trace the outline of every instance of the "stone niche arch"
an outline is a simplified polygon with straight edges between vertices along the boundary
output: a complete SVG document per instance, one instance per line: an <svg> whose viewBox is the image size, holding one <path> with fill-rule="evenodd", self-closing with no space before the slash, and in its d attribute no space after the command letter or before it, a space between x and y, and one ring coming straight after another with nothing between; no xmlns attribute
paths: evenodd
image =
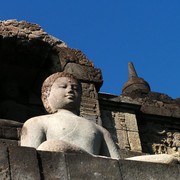
<svg viewBox="0 0 180 180"><path fill-rule="evenodd" d="M81 106L81 116L85 116L91 120L96 122L100 122L98 98L98 92L103 82L102 77L101 70L95 68L92 62L79 50L70 48L62 41L46 33L39 25L30 23L24 21L10 20L5 21L0 21L0 87L0 119L5 119L23 122L33 116L41 115L46 113L43 107L40 96L41 96L41 86L46 77L53 73L64 71L70 72L76 76L77 78L81 80L83 88L83 96Z"/></svg>

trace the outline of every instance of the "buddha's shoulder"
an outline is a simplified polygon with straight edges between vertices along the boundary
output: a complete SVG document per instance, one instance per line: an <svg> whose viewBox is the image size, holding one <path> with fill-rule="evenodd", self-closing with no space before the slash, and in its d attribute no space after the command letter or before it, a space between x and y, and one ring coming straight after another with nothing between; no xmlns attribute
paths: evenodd
<svg viewBox="0 0 180 180"><path fill-rule="evenodd" d="M36 116L31 118L24 122L26 123L23 123L27 125L28 124L36 123L34 124L45 122L43 121L47 121L51 119L52 119L52 114L48 114L50 115L46 115Z"/></svg>

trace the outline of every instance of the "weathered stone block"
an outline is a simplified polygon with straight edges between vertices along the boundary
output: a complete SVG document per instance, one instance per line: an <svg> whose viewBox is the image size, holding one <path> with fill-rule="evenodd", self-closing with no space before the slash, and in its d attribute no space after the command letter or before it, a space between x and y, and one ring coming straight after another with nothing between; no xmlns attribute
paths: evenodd
<svg viewBox="0 0 180 180"><path fill-rule="evenodd" d="M39 160L41 165L42 176L44 180L59 179L63 180L67 180L68 179L67 175L67 171L66 167L65 158L64 154L59 152L51 152L41 151L37 151L39 156Z"/></svg>
<svg viewBox="0 0 180 180"><path fill-rule="evenodd" d="M13 146L9 146L9 153L10 167L12 180L18 180L22 179L31 180L39 180L40 178L39 168L37 156L36 150L33 148Z"/></svg>
<svg viewBox="0 0 180 180"><path fill-rule="evenodd" d="M125 118L126 126L128 131L137 131L138 133L138 129L136 115L135 114L125 113L123 114L125 114Z"/></svg>
<svg viewBox="0 0 180 180"><path fill-rule="evenodd" d="M120 169L119 171L118 161L113 159L98 157L93 157L89 155L81 154L65 154L68 171L69 174L68 175L71 180L77 179L76 180L80 179L93 180L101 180L99 179L107 180L111 179L112 180L121 180Z"/></svg>
<svg viewBox="0 0 180 180"><path fill-rule="evenodd" d="M129 149L130 151L130 146L128 138L128 134L127 131L123 130L116 130L118 142L118 144L121 150L122 149Z"/></svg>
<svg viewBox="0 0 180 180"><path fill-rule="evenodd" d="M162 116L167 116L171 117L172 115L172 110L162 107L157 107L150 105L152 106L148 105L142 105L140 110L142 110L140 111L146 114L150 114Z"/></svg>
<svg viewBox="0 0 180 180"><path fill-rule="evenodd" d="M4 139L0 139L0 143L1 143L8 146L18 146L18 141L16 140Z"/></svg>
<svg viewBox="0 0 180 180"><path fill-rule="evenodd" d="M139 134L138 132L134 132L128 131L128 138L130 146L132 151L142 152L141 144Z"/></svg>
<svg viewBox="0 0 180 180"><path fill-rule="evenodd" d="M180 109L178 108L177 108L173 110L172 113L172 117L180 118Z"/></svg>
<svg viewBox="0 0 180 180"><path fill-rule="evenodd" d="M126 150L127 149L119 149L119 151L118 151L120 155L120 158L123 159L136 156L147 155L144 153L138 152Z"/></svg>
<svg viewBox="0 0 180 180"><path fill-rule="evenodd" d="M160 164L156 163L142 162L126 160L119 160L120 168L123 180L151 180L149 179L156 180L175 180L180 179L180 169L179 165L174 165Z"/></svg>
<svg viewBox="0 0 180 180"><path fill-rule="evenodd" d="M113 117L113 121L114 123L113 124L114 128L122 130L127 130L126 120L125 117L125 113L119 112L112 112Z"/></svg>
<svg viewBox="0 0 180 180"><path fill-rule="evenodd" d="M7 127L0 127L0 137L8 139L18 139L19 137L18 136L18 132L17 128L9 127L11 128Z"/></svg>
<svg viewBox="0 0 180 180"><path fill-rule="evenodd" d="M1 143L0 144L0 179L10 180L11 179L10 176L9 163L8 158L8 154L7 147Z"/></svg>

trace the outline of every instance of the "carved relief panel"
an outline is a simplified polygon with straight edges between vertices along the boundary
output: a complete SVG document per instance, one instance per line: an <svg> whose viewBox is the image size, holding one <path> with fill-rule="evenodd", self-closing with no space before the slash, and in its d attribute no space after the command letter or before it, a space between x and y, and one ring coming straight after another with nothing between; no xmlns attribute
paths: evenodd
<svg viewBox="0 0 180 180"><path fill-rule="evenodd" d="M127 113L118 111L110 110L101 110L102 125L110 132L112 136L114 141L120 149L124 149L141 152L142 151L141 146L138 129L137 126L136 118L135 114Z"/></svg>
<svg viewBox="0 0 180 180"><path fill-rule="evenodd" d="M81 101L80 114L81 116L93 121L94 122L101 125L101 122L99 109L98 94L95 88L94 84L90 83L81 83L82 85L82 97Z"/></svg>
<svg viewBox="0 0 180 180"><path fill-rule="evenodd" d="M146 120L144 121L146 122L139 124L140 136L142 144L143 150L145 152L152 154L173 154L179 152L180 152L180 124L176 124L176 126L169 122L164 120L164 122L163 123L152 121L151 122Z"/></svg>

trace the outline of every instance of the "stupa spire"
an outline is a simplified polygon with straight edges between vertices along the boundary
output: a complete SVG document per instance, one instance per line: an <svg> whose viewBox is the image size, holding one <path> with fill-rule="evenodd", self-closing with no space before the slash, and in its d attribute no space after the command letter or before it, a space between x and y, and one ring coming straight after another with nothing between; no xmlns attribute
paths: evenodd
<svg viewBox="0 0 180 180"><path fill-rule="evenodd" d="M137 73L132 62L129 62L128 65L128 75L129 79L133 77L138 77Z"/></svg>
<svg viewBox="0 0 180 180"><path fill-rule="evenodd" d="M148 93L150 91L150 87L148 83L142 78L138 77L137 73L136 72L135 68L132 62L129 62L128 65L128 74L129 78L127 82L124 85L122 89L122 93L124 94L128 94L138 90L140 92L144 93Z"/></svg>

